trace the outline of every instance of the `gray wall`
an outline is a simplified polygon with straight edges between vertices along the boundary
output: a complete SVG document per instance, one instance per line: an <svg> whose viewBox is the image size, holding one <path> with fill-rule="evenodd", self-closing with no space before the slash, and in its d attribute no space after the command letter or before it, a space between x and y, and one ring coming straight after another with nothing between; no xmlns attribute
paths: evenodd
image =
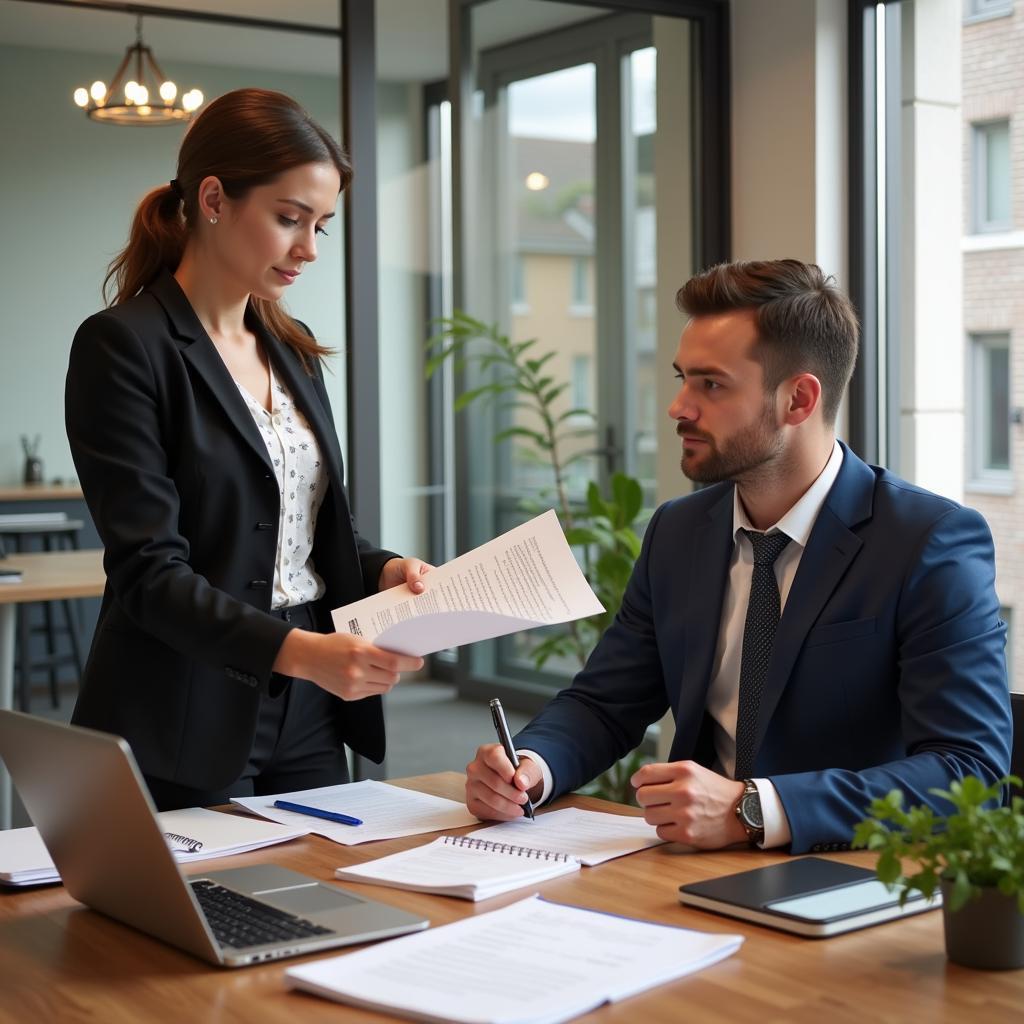
<svg viewBox="0 0 1024 1024"><path fill-rule="evenodd" d="M19 482L23 468L19 434L41 434L46 479L73 477L74 471L63 427L63 385L70 343L79 322L102 306L100 288L107 263L123 244L135 205L142 193L174 176L181 127L125 128L89 121L70 99L74 87L111 74L117 58L82 53L0 46L0 122L4 127L0 164L0 303L0 486ZM327 381L339 427L344 425L344 370L339 353L343 346L342 227L340 216L321 246L316 267L289 291L289 308L311 326L321 342L339 349ZM183 87L200 86L208 100L235 87L257 86L281 90L297 98L332 134L339 135L338 78L175 63L169 71Z"/></svg>

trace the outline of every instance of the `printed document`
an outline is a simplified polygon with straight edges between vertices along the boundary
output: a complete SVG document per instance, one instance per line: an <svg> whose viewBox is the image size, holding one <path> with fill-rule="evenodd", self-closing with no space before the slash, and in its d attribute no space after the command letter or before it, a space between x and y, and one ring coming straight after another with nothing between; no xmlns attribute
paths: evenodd
<svg viewBox="0 0 1024 1024"><path fill-rule="evenodd" d="M308 821L292 827L256 820L243 816L218 812L203 808L189 808L158 813L158 822L178 860L182 864L236 854L304 836L310 832ZM0 881L11 886L60 882L60 877L37 829L32 826L0 832Z"/></svg>
<svg viewBox="0 0 1024 1024"><path fill-rule="evenodd" d="M702 933L549 902L534 896L506 907L352 953L291 967L284 976L291 986L338 1001L421 1020L458 1022L462 1024L558 1024L609 1002L616 1002L709 966L736 952L744 940L740 935Z"/></svg>
<svg viewBox="0 0 1024 1024"><path fill-rule="evenodd" d="M370 780L359 782L259 797L232 798L232 802L256 814L287 825L304 828L343 845L349 845L458 828L479 822L462 803ZM285 800L362 819L363 824L356 826L337 823L274 807L275 800Z"/></svg>
<svg viewBox="0 0 1024 1024"><path fill-rule="evenodd" d="M541 851L573 857L586 866L591 866L662 843L654 826L648 824L642 817L599 812L577 808L567 808L538 814L533 823L523 818L490 826L471 833L472 839L523 845Z"/></svg>
<svg viewBox="0 0 1024 1024"><path fill-rule="evenodd" d="M568 622L605 611L575 561L553 509L432 571L425 578L426 590L416 596L404 584L332 611L336 631L361 636L383 649L420 657L445 649L542 626Z"/></svg>

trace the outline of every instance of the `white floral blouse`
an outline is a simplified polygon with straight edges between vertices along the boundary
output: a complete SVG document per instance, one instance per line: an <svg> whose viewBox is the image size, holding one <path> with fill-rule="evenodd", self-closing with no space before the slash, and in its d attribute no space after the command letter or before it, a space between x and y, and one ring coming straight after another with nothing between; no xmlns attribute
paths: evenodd
<svg viewBox="0 0 1024 1024"><path fill-rule="evenodd" d="M262 436L275 471L280 495L280 514L271 606L275 609L314 601L324 594L325 585L314 569L311 555L318 511L327 490L327 477L316 438L303 414L296 406L289 391L275 376L271 367L270 382L272 412L268 412L241 384L236 384Z"/></svg>

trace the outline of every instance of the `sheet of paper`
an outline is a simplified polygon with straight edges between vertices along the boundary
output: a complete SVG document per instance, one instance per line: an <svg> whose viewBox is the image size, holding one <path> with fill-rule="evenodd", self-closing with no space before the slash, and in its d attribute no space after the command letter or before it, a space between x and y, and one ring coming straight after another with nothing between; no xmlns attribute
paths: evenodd
<svg viewBox="0 0 1024 1024"><path fill-rule="evenodd" d="M500 909L342 956L291 967L285 974L290 985L347 1003L384 1009L417 1019L453 1021L465 1024L496 1024L563 1021L610 1001L618 1000L715 963L736 951L744 940L739 935L713 935L556 904L533 897Z"/></svg>
<svg viewBox="0 0 1024 1024"><path fill-rule="evenodd" d="M300 837L310 832L308 822L295 825L259 821L239 815L226 814L203 808L191 808L158 813L159 825L168 837L168 844L182 864L232 855ZM0 880L8 884L21 885L60 881L60 877L36 827L0 831Z"/></svg>
<svg viewBox="0 0 1024 1024"><path fill-rule="evenodd" d="M384 649L418 656L539 626L567 622L604 611L575 561L553 509L430 572L424 594L414 595L404 584L332 611L336 631L362 636Z"/></svg>
<svg viewBox="0 0 1024 1024"><path fill-rule="evenodd" d="M304 828L344 845L349 845L463 827L478 822L462 803L393 786L372 779L355 783L259 797L233 798L232 802L254 813L278 822ZM279 799L345 814L363 820L363 825L349 826L276 808L272 804Z"/></svg>
<svg viewBox="0 0 1024 1024"><path fill-rule="evenodd" d="M576 808L567 808L538 814L532 823L526 818L494 825L471 833L473 838L512 843L546 851L567 854L590 866L662 843L656 833L655 827L648 824L640 817L598 812Z"/></svg>

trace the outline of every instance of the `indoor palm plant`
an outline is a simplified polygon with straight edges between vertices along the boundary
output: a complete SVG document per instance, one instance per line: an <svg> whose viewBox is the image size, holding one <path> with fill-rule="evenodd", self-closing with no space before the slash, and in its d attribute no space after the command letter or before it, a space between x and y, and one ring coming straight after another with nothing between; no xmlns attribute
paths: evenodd
<svg viewBox="0 0 1024 1024"><path fill-rule="evenodd" d="M930 898L938 888L942 891L947 955L951 960L969 967L1008 968L1024 967L1024 798L1015 795L1008 805L1000 803L1004 786L1020 787L1021 779L1011 775L990 786L972 775L951 783L948 790L933 789L929 792L949 802L953 810L944 816L923 805L903 808L903 794L897 789L871 803L868 817L856 827L853 845L879 853L876 872L880 880L901 891L901 903L913 889ZM917 869L905 874L908 861Z"/></svg>

